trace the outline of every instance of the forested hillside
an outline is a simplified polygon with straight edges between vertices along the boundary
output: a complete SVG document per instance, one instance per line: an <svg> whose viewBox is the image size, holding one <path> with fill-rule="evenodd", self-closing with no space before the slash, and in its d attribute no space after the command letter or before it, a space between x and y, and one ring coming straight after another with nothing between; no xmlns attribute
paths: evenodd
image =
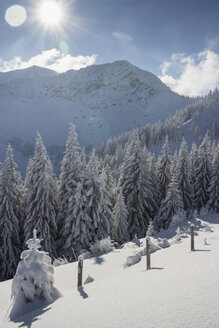
<svg viewBox="0 0 219 328"><path fill-rule="evenodd" d="M87 251L95 242L109 237L120 244L137 237L142 239L147 233L153 234L163 229L167 229L171 223L176 225L183 220L191 218L195 211L200 212L205 207L215 212L219 212L219 147L216 142L218 134L218 128L217 121L212 123L215 127L201 139L201 134L198 135L197 144L193 143L191 149L188 149L187 141L183 137L179 150L172 154L170 152L170 145L181 140L185 126L193 122L200 122L201 117L208 114L217 117L218 91L216 90L205 98L197 105L188 107L167 120L163 125L159 123L153 126L148 125L140 130L136 130L118 138L110 141L98 151L94 151L87 157L84 150L79 146L75 126L71 122L59 178L54 175L52 165L39 132L36 139L34 155L29 161L27 168L25 180L23 181L14 161L12 147L8 146L7 154L1 170L0 183L0 250L1 280L9 279L14 275L21 251L25 248L25 243L32 235L33 229L37 229L38 237L43 240L42 249L48 252L53 259L63 255L68 261L75 261L80 253ZM163 142L162 150L159 156L155 156L146 148ZM197 134L197 129L191 124L190 131Z"/></svg>

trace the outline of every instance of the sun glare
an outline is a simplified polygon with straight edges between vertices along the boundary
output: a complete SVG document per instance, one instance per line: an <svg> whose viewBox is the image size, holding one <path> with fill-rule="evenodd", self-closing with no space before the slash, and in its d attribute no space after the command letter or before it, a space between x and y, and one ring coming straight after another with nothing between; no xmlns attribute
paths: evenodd
<svg viewBox="0 0 219 328"><path fill-rule="evenodd" d="M61 23L62 15L62 10L61 5L54 1L45 1L41 6L39 12L40 19L44 25L49 26L56 26L60 24Z"/></svg>

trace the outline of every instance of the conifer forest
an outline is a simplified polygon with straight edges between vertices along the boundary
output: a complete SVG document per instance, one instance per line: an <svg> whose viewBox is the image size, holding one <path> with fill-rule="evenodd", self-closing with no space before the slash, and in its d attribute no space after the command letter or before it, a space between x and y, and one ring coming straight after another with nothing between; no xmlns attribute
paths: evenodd
<svg viewBox="0 0 219 328"><path fill-rule="evenodd" d="M194 142L189 145L178 127L197 115L207 103L218 103L218 90L215 90L198 103L178 112L163 123L145 126L109 140L104 144L88 153L79 145L75 125L70 123L68 136L63 157L61 161L59 176L53 173L53 166L39 132L37 136L33 155L29 160L24 179L20 174L13 155L13 148L8 144L6 157L1 167L0 184L0 249L1 281L12 278L15 274L21 252L26 248L25 244L32 236L35 228L43 250L48 252L51 259L64 258L70 261L76 261L79 255L86 252L98 240L108 238L120 245L137 237L142 238L168 228L170 224L175 225L205 208L213 212L219 212L219 146L216 141L218 134L218 127L216 126ZM155 155L153 151L153 145L160 145L161 151ZM197 128L191 127L190 130L197 135ZM172 145L177 143L174 152Z"/></svg>

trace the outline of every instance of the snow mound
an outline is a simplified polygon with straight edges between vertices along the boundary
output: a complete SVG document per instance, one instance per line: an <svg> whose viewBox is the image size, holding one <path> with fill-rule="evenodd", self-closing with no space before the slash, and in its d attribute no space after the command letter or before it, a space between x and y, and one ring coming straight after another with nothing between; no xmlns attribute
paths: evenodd
<svg viewBox="0 0 219 328"><path fill-rule="evenodd" d="M207 224L205 227L205 232L212 232L214 231L210 228L212 227L209 227Z"/></svg>
<svg viewBox="0 0 219 328"><path fill-rule="evenodd" d="M178 237L172 239L170 243L172 245L176 244L180 244L182 242L182 238L180 236L176 236Z"/></svg>
<svg viewBox="0 0 219 328"><path fill-rule="evenodd" d="M163 239L159 242L158 241L158 246L162 248L166 248L171 246L170 245L169 241L165 238Z"/></svg>
<svg viewBox="0 0 219 328"><path fill-rule="evenodd" d="M141 260L141 255L137 253L133 255L127 257L125 263L123 264L123 268L128 268L126 267L132 266L140 262Z"/></svg>
<svg viewBox="0 0 219 328"><path fill-rule="evenodd" d="M161 248L160 246L153 243L150 243L150 252L151 254L161 249ZM145 256L146 254L146 247L145 247L139 251L138 254L141 256Z"/></svg>

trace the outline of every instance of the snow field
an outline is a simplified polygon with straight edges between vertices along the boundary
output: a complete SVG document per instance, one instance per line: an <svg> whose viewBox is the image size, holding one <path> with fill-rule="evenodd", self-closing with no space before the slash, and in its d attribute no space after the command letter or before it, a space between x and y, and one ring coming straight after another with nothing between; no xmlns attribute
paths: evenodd
<svg viewBox="0 0 219 328"><path fill-rule="evenodd" d="M219 224L210 224L209 225L214 232L206 231L204 225L195 237L195 252L190 252L190 238L182 238L180 243L172 244L170 248L161 249L151 255L151 270L146 271L146 262L145 255L136 265L123 269L123 264L126 258L143 248L137 248L125 247L99 257L84 260L83 282L90 274L95 280L77 291L77 263L55 267L55 285L64 296L45 309L32 312L15 322L1 321L10 303L10 287L11 281L7 281L0 284L0 328L23 327L40 328L45 327L49 328L60 327L69 328L73 326L79 328L111 328L132 327L141 328L145 327L156 328L195 328L218 327L219 317L219 292L218 288L219 278ZM211 219L219 223L214 214ZM208 245L204 244L206 239Z"/></svg>

